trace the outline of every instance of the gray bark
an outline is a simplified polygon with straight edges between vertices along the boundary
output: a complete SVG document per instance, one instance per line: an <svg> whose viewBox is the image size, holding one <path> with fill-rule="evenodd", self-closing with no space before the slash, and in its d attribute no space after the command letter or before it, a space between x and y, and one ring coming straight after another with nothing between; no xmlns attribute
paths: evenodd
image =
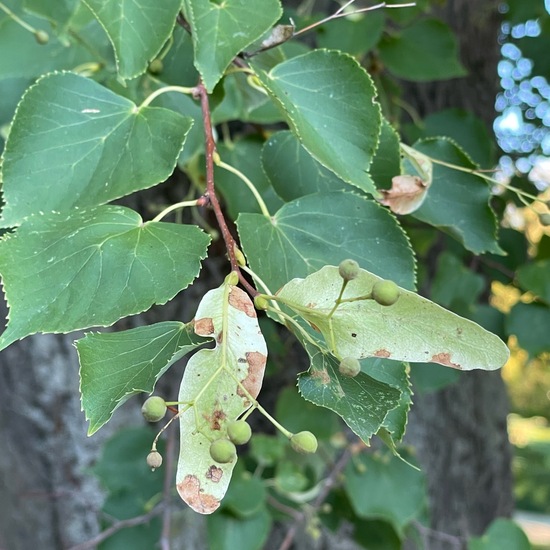
<svg viewBox="0 0 550 550"><path fill-rule="evenodd" d="M417 448L419 458L428 479L431 528L463 538L482 533L495 517L510 516L513 509L511 467L511 451L507 436L506 421L508 403L505 386L499 373L472 372L463 374L458 383L439 392L427 395L416 395L410 417L407 440ZM439 13L454 29L459 39L461 60L470 73L466 78L407 87L408 99L423 116L450 107L461 107L476 114L491 128L495 117L494 104L498 87L497 64L500 58L500 50L497 38L499 33L498 2L493 0L449 0ZM457 548L456 544L433 533L428 539L429 548L434 550Z"/></svg>

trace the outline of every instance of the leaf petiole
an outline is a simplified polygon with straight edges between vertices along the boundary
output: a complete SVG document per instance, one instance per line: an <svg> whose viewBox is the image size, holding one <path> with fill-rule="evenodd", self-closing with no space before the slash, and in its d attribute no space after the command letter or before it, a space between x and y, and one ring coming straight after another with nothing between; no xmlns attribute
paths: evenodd
<svg viewBox="0 0 550 550"><path fill-rule="evenodd" d="M165 86L156 90L149 95L141 104L138 109L138 111L150 105L156 98L165 93L174 92L180 93L188 95L192 95L196 93L196 87L169 86Z"/></svg>

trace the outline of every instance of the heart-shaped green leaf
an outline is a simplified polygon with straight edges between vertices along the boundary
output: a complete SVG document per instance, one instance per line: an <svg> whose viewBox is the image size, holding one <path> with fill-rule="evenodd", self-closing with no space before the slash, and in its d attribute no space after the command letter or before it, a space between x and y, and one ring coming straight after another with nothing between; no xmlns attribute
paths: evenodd
<svg viewBox="0 0 550 550"><path fill-rule="evenodd" d="M171 365L190 351L203 344L204 340L193 333L192 326L174 321L168 321L119 332L89 333L83 338L75 341L80 361L80 387L83 411L90 423L87 435L92 435L110 420L114 411L134 394L153 391L156 383Z"/></svg>
<svg viewBox="0 0 550 550"><path fill-rule="evenodd" d="M111 206L102 206L84 210L77 210L72 214L51 214L29 218L14 234L10 234L0 242L0 270L7 300L10 307L8 326L0 338L0 350L17 340L34 333L64 333L92 326L108 326L121 318L147 310L154 304L164 304L191 283L199 272L210 238L196 226L151 222L144 223L137 213L127 208Z"/></svg>
<svg viewBox="0 0 550 550"><path fill-rule="evenodd" d="M18 107L4 151L2 168L4 208L1 222L4 227L18 225L29 215L51 211L69 211L77 207L96 206L166 180L173 170L193 120L170 110L151 107L139 108L133 103L87 78L69 73L54 73L42 78L26 92Z"/></svg>

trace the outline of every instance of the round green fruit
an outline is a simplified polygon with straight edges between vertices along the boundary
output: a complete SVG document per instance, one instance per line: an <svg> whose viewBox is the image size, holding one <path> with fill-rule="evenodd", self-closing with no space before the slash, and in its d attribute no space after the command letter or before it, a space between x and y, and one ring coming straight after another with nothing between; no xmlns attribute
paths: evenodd
<svg viewBox="0 0 550 550"><path fill-rule="evenodd" d="M358 359L351 357L346 357L340 362L339 367L339 371L343 376L350 377L355 377L360 373L361 369L360 363Z"/></svg>
<svg viewBox="0 0 550 550"><path fill-rule="evenodd" d="M162 73L164 67L163 66L163 62L161 59L157 58L150 62L148 69L151 74L156 75Z"/></svg>
<svg viewBox="0 0 550 550"><path fill-rule="evenodd" d="M355 279L359 274L360 269L358 263L351 259L347 259L342 261L339 265L339 274L346 282Z"/></svg>
<svg viewBox="0 0 550 550"><path fill-rule="evenodd" d="M268 301L266 297L260 294L254 297L254 303L255 307L259 310L267 310L268 306Z"/></svg>
<svg viewBox="0 0 550 550"><path fill-rule="evenodd" d="M236 445L242 445L246 444L250 440L252 433L251 427L246 421L242 420L237 420L230 422L227 426L227 435L232 443Z"/></svg>
<svg viewBox="0 0 550 550"><path fill-rule="evenodd" d="M390 306L396 303L399 297L399 288L393 281L389 280L384 280L378 282L374 284L372 291L372 297L375 301L381 305L386 306Z"/></svg>
<svg viewBox="0 0 550 550"><path fill-rule="evenodd" d="M293 450L301 454L308 454L315 453L317 449L318 445L317 439L314 434L308 431L303 431L293 435L290 439L290 444Z"/></svg>
<svg viewBox="0 0 550 550"><path fill-rule="evenodd" d="M162 465L163 460L161 455L159 452L155 451L151 451L148 455L146 461L147 461L147 465L154 470Z"/></svg>
<svg viewBox="0 0 550 550"><path fill-rule="evenodd" d="M47 44L49 41L49 36L47 32L42 30L38 30L34 32L35 40L36 40L38 44L43 45Z"/></svg>
<svg viewBox="0 0 550 550"><path fill-rule="evenodd" d="M209 450L211 458L215 461L223 464L232 462L236 457L237 454L235 445L228 439L219 439L212 442Z"/></svg>
<svg viewBox="0 0 550 550"><path fill-rule="evenodd" d="M149 422L157 422L161 420L165 415L167 410L167 406L165 401L162 397L158 396L152 396L147 399L143 404L141 411L145 419Z"/></svg>
<svg viewBox="0 0 550 550"><path fill-rule="evenodd" d="M550 226L550 213L540 213L539 216L540 223L544 226Z"/></svg>

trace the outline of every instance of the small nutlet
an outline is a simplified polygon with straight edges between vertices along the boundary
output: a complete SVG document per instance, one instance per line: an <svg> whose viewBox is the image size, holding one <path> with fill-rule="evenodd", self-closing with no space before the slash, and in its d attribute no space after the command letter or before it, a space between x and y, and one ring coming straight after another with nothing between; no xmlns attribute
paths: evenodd
<svg viewBox="0 0 550 550"><path fill-rule="evenodd" d="M290 439L290 444L293 450L301 454L309 454L317 452L318 444L317 439L314 434L309 431L303 431L293 435Z"/></svg>
<svg viewBox="0 0 550 550"><path fill-rule="evenodd" d="M355 358L351 357L346 357L341 360L339 367L339 371L343 376L350 377L354 377L358 375L361 371L361 366L359 360Z"/></svg>
<svg viewBox="0 0 550 550"><path fill-rule="evenodd" d="M151 451L148 455L146 460L148 465L153 471L161 466L163 461L162 456L159 452L155 451Z"/></svg>
<svg viewBox="0 0 550 550"><path fill-rule="evenodd" d="M233 286L237 285L239 282L239 276L237 272L233 271L227 275L225 279L225 284L227 284Z"/></svg>
<svg viewBox="0 0 550 550"><path fill-rule="evenodd" d="M255 307L259 310L267 310L268 306L268 300L262 295L256 295L254 298L254 303Z"/></svg>
<svg viewBox="0 0 550 550"><path fill-rule="evenodd" d="M167 406L165 401L162 397L158 396L152 396L147 399L143 404L141 410L142 414L146 421L151 422L157 422L161 420L165 415L167 410Z"/></svg>
<svg viewBox="0 0 550 550"><path fill-rule="evenodd" d="M246 421L242 420L237 420L230 422L227 426L227 435L231 441L236 445L242 445L246 444L250 440L252 433L251 427Z"/></svg>
<svg viewBox="0 0 550 550"><path fill-rule="evenodd" d="M223 464L232 462L237 456L236 449L235 445L228 439L221 438L223 439L218 439L212 442L209 450L211 458L215 461Z"/></svg>
<svg viewBox="0 0 550 550"><path fill-rule="evenodd" d="M36 30L34 33L35 39L38 44L43 45L47 44L49 41L49 35L46 31L40 30Z"/></svg>
<svg viewBox="0 0 550 550"><path fill-rule="evenodd" d="M163 65L163 61L159 58L154 58L150 63L148 67L148 72L154 75L156 75L162 73L164 67Z"/></svg>
<svg viewBox="0 0 550 550"><path fill-rule="evenodd" d="M546 227L546 226L550 226L550 213L543 213L539 214L539 220L542 225Z"/></svg>
<svg viewBox="0 0 550 550"><path fill-rule="evenodd" d="M359 264L355 261L351 259L347 259L342 261L339 265L339 274L346 282L350 281L358 277L360 271Z"/></svg>
<svg viewBox="0 0 550 550"><path fill-rule="evenodd" d="M375 283L372 290L372 298L379 304L385 306L390 306L396 303L399 297L399 288L393 281L389 280L383 280Z"/></svg>
<svg viewBox="0 0 550 550"><path fill-rule="evenodd" d="M244 267L242 266L246 266L246 259L242 251L236 246L235 245L233 251L234 249L235 258L239 266Z"/></svg>

